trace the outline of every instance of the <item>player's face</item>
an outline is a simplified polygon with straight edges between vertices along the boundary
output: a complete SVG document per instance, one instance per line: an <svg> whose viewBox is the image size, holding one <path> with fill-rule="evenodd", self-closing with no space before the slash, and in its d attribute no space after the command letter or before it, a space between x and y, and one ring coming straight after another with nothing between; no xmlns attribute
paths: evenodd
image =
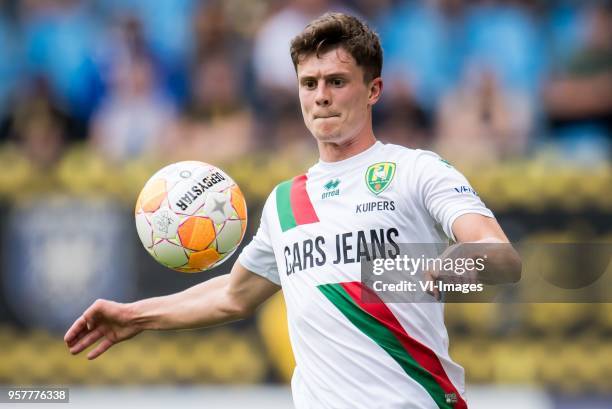
<svg viewBox="0 0 612 409"><path fill-rule="evenodd" d="M371 127L371 107L379 98L381 81L379 77L368 84L364 83L364 73L362 68L358 66L354 58L343 48L336 48L319 55L312 54L302 60L297 67L299 94L302 112L306 126L319 143L327 143L342 144L357 138Z"/></svg>

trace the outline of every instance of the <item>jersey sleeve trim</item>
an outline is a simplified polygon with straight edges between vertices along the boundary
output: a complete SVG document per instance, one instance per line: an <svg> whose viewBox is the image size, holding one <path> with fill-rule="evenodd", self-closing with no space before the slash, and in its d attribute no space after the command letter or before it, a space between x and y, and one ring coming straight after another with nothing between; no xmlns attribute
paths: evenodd
<svg viewBox="0 0 612 409"><path fill-rule="evenodd" d="M281 283L277 274L275 274L267 270L264 270L256 266L249 261L247 257L243 257L243 253L239 255L238 260L243 267L255 274L260 276L277 285L281 287Z"/></svg>
<svg viewBox="0 0 612 409"><path fill-rule="evenodd" d="M483 208L474 208L462 209L455 212L449 219L447 224L443 228L446 234L452 241L456 242L456 239L452 230L452 226L457 218L465 214L479 214L488 217L493 218L495 217L491 210L487 208L481 207Z"/></svg>

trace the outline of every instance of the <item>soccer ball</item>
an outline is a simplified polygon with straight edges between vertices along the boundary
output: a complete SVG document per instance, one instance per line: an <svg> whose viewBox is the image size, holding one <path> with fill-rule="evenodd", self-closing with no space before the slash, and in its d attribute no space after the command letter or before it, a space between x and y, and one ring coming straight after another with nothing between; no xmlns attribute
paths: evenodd
<svg viewBox="0 0 612 409"><path fill-rule="evenodd" d="M183 161L166 166L153 175L147 182L139 195L135 208L135 219L138 235L144 247L159 263L175 270L188 273L205 271L218 265L231 256L243 238L247 222L247 211L244 197L237 184L219 168L206 163L195 161Z"/></svg>

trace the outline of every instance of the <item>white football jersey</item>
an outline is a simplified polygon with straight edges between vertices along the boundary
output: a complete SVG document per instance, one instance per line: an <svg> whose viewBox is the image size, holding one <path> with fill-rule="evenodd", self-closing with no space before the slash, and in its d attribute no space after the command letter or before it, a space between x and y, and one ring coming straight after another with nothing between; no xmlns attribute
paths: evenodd
<svg viewBox="0 0 612 409"><path fill-rule="evenodd" d="M320 161L307 172L277 186L266 201L257 234L241 253L239 261L245 268L281 286L286 300L289 333L297 365L292 380L293 399L297 409L344 408L348 409L399 408L405 409L466 408L464 392L464 370L448 356L448 338L443 319L443 305L439 303L363 303L360 296L362 290L360 260L381 257L388 247L403 243L443 243L454 239L451 227L456 218L469 212L493 217L462 174L434 153L376 142L372 147L353 157L333 163Z"/></svg>

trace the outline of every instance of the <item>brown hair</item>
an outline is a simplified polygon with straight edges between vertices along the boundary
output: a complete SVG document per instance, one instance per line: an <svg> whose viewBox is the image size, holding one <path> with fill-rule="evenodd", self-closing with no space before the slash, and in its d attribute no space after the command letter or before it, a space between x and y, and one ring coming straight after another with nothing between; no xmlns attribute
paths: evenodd
<svg viewBox="0 0 612 409"><path fill-rule="evenodd" d="M367 83L381 75L383 54L378 35L365 24L356 17L340 13L326 13L308 24L302 32L292 40L290 51L295 70L300 60L312 54L318 57L323 53L332 49L342 47L354 58L358 66L362 67L364 71L364 81Z"/></svg>

